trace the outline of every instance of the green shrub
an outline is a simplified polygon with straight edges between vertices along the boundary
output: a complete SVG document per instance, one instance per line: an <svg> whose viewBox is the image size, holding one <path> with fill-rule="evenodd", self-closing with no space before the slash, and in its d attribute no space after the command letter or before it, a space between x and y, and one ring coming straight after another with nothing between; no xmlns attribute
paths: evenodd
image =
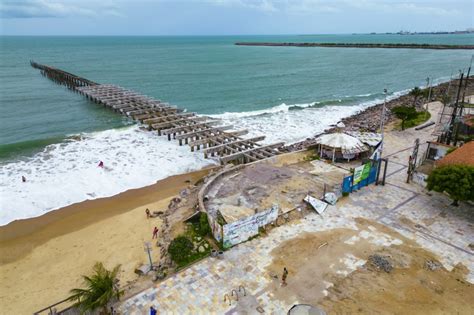
<svg viewBox="0 0 474 315"><path fill-rule="evenodd" d="M184 236L179 236L172 240L168 248L168 252L173 260L179 265L186 263L190 257L193 253L194 246L192 241L188 238Z"/></svg>
<svg viewBox="0 0 474 315"><path fill-rule="evenodd" d="M405 128L405 123L408 121L413 119L417 117L417 113L415 108L414 107L402 106L397 106L391 109L392 113L398 118L401 119L401 129L404 130Z"/></svg>
<svg viewBox="0 0 474 315"><path fill-rule="evenodd" d="M427 186L428 190L433 190L439 192L447 192L453 200L453 205L458 205L458 201L470 200L474 201L474 166L456 165L448 165L433 169L427 180Z"/></svg>
<svg viewBox="0 0 474 315"><path fill-rule="evenodd" d="M205 213L201 213L199 220L199 223L197 231L199 235L204 237L205 236L211 233L211 229L208 222L207 214Z"/></svg>

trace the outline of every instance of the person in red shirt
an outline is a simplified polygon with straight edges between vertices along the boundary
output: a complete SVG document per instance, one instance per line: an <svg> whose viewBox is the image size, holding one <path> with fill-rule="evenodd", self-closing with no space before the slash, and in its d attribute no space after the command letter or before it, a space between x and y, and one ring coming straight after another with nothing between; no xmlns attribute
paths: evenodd
<svg viewBox="0 0 474 315"><path fill-rule="evenodd" d="M153 239L154 239L158 237L158 229L155 225L153 232L152 240Z"/></svg>

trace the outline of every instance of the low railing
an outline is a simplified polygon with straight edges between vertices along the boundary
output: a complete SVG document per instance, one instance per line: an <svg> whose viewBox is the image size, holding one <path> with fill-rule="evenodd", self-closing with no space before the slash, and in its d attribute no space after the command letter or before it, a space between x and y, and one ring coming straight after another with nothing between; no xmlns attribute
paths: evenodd
<svg viewBox="0 0 474 315"><path fill-rule="evenodd" d="M80 314L80 312L74 307L70 305L70 301L69 299L65 299L63 300L58 302L54 304L48 306L40 310L33 313L33 315L47 314L50 315L57 315L61 314L66 315ZM63 304L65 306L60 310L58 310L58 306L62 305ZM67 302L67 306L65 304L66 304Z"/></svg>

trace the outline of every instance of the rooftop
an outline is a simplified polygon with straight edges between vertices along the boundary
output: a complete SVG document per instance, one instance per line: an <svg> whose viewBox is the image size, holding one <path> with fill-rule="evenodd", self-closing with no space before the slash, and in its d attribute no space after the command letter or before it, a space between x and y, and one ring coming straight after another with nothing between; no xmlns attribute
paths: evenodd
<svg viewBox="0 0 474 315"><path fill-rule="evenodd" d="M467 165L474 166L474 141L470 141L462 146L451 153L447 155L440 160L436 162L436 166L457 165Z"/></svg>

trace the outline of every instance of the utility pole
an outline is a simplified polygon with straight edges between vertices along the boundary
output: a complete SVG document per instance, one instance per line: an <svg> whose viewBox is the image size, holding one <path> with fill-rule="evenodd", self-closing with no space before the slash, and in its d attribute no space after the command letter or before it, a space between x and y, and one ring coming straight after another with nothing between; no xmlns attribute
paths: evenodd
<svg viewBox="0 0 474 315"><path fill-rule="evenodd" d="M448 87L446 93L448 95L449 95L450 87L451 87L451 83L453 79L453 71L452 69L449 82Z"/></svg>
<svg viewBox="0 0 474 315"><path fill-rule="evenodd" d="M452 139L453 139L455 125L458 112L459 99L464 73L461 73L456 99L454 107L452 113L446 141L446 144L450 144Z"/></svg>
<svg viewBox="0 0 474 315"><path fill-rule="evenodd" d="M409 183L412 178L413 180L413 174L415 170L417 161L417 156L419 148L419 144L420 142L419 138L416 138L414 147L412 153L409 158L407 173L407 178L406 183Z"/></svg>
<svg viewBox="0 0 474 315"><path fill-rule="evenodd" d="M427 86L429 89L428 99L427 102L426 107L426 111L428 111L428 105L431 101L431 95L432 85L432 81L429 76L427 79Z"/></svg>
<svg viewBox="0 0 474 315"><path fill-rule="evenodd" d="M387 89L384 89L384 102L382 108L381 119L380 123L381 141L380 148L379 153L380 151L380 159L382 156L384 141L384 123L385 117L386 105L387 93L388 93Z"/></svg>
<svg viewBox="0 0 474 315"><path fill-rule="evenodd" d="M466 89L467 91L468 82L472 65L473 60L474 56L474 55L472 55L466 78L465 79L465 83L463 91L462 101L460 109L460 115L462 118L462 114L464 107L465 99Z"/></svg>

